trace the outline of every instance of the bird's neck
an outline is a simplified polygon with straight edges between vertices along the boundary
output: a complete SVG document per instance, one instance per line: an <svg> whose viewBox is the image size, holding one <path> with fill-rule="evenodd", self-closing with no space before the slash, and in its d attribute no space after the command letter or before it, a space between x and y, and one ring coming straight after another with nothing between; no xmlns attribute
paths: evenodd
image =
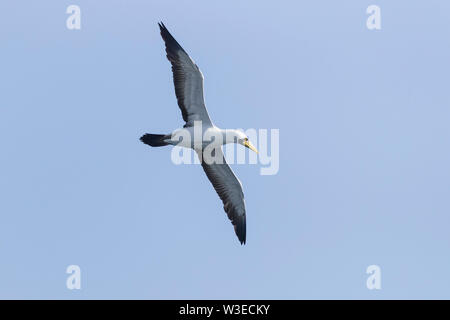
<svg viewBox="0 0 450 320"><path fill-rule="evenodd" d="M237 138L239 137L239 133L237 130L233 129L220 129L223 135L223 138L224 144L233 143L235 143Z"/></svg>

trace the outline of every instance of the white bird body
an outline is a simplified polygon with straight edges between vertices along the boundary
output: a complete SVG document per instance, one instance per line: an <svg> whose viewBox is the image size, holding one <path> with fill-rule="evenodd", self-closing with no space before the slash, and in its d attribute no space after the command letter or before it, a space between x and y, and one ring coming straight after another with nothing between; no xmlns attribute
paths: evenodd
<svg viewBox="0 0 450 320"><path fill-rule="evenodd" d="M165 139L164 141L172 145L176 145L182 147L195 149L197 151L206 147L207 146L214 148L220 147L223 145L231 143L236 143L241 140L245 142L246 136L241 131L232 129L221 129L215 126L204 127L203 125L194 126L191 127L179 128L172 132L169 139Z"/></svg>

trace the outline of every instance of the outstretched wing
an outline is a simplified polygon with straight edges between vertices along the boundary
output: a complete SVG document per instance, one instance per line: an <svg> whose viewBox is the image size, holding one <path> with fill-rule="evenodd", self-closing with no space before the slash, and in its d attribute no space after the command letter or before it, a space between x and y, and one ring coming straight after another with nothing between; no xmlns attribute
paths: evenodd
<svg viewBox="0 0 450 320"><path fill-rule="evenodd" d="M217 159L222 159L222 162L208 164L204 161L204 157L202 156L201 164L207 176L223 203L225 212L226 212L234 227L237 236L242 245L246 243L246 216L244 196L241 183L232 170L226 162L221 148L217 148L214 152L221 152L214 157Z"/></svg>
<svg viewBox="0 0 450 320"><path fill-rule="evenodd" d="M203 89L203 76L199 68L169 32L162 22L157 25L159 25L162 37L165 43L167 56L172 65L173 77L176 95L179 107L181 110L184 121L186 122L185 127L193 126L195 121L202 121L202 125L212 125L204 102Z"/></svg>

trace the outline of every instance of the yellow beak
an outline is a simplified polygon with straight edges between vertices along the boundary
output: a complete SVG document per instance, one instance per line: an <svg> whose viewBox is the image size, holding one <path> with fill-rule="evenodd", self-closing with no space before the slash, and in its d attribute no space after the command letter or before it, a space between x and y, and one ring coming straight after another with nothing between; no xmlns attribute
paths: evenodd
<svg viewBox="0 0 450 320"><path fill-rule="evenodd" d="M251 141L246 140L248 141L244 141L244 146L257 153L259 153L257 149L249 142Z"/></svg>

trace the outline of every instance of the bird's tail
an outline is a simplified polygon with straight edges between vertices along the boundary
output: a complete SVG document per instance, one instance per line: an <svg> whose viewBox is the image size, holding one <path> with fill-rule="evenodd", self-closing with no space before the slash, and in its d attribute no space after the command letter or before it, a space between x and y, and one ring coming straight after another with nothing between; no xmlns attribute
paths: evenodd
<svg viewBox="0 0 450 320"><path fill-rule="evenodd" d="M169 143L168 143L163 140L170 138L170 135L158 134L144 134L140 139L142 142L153 147L159 147L169 145Z"/></svg>

